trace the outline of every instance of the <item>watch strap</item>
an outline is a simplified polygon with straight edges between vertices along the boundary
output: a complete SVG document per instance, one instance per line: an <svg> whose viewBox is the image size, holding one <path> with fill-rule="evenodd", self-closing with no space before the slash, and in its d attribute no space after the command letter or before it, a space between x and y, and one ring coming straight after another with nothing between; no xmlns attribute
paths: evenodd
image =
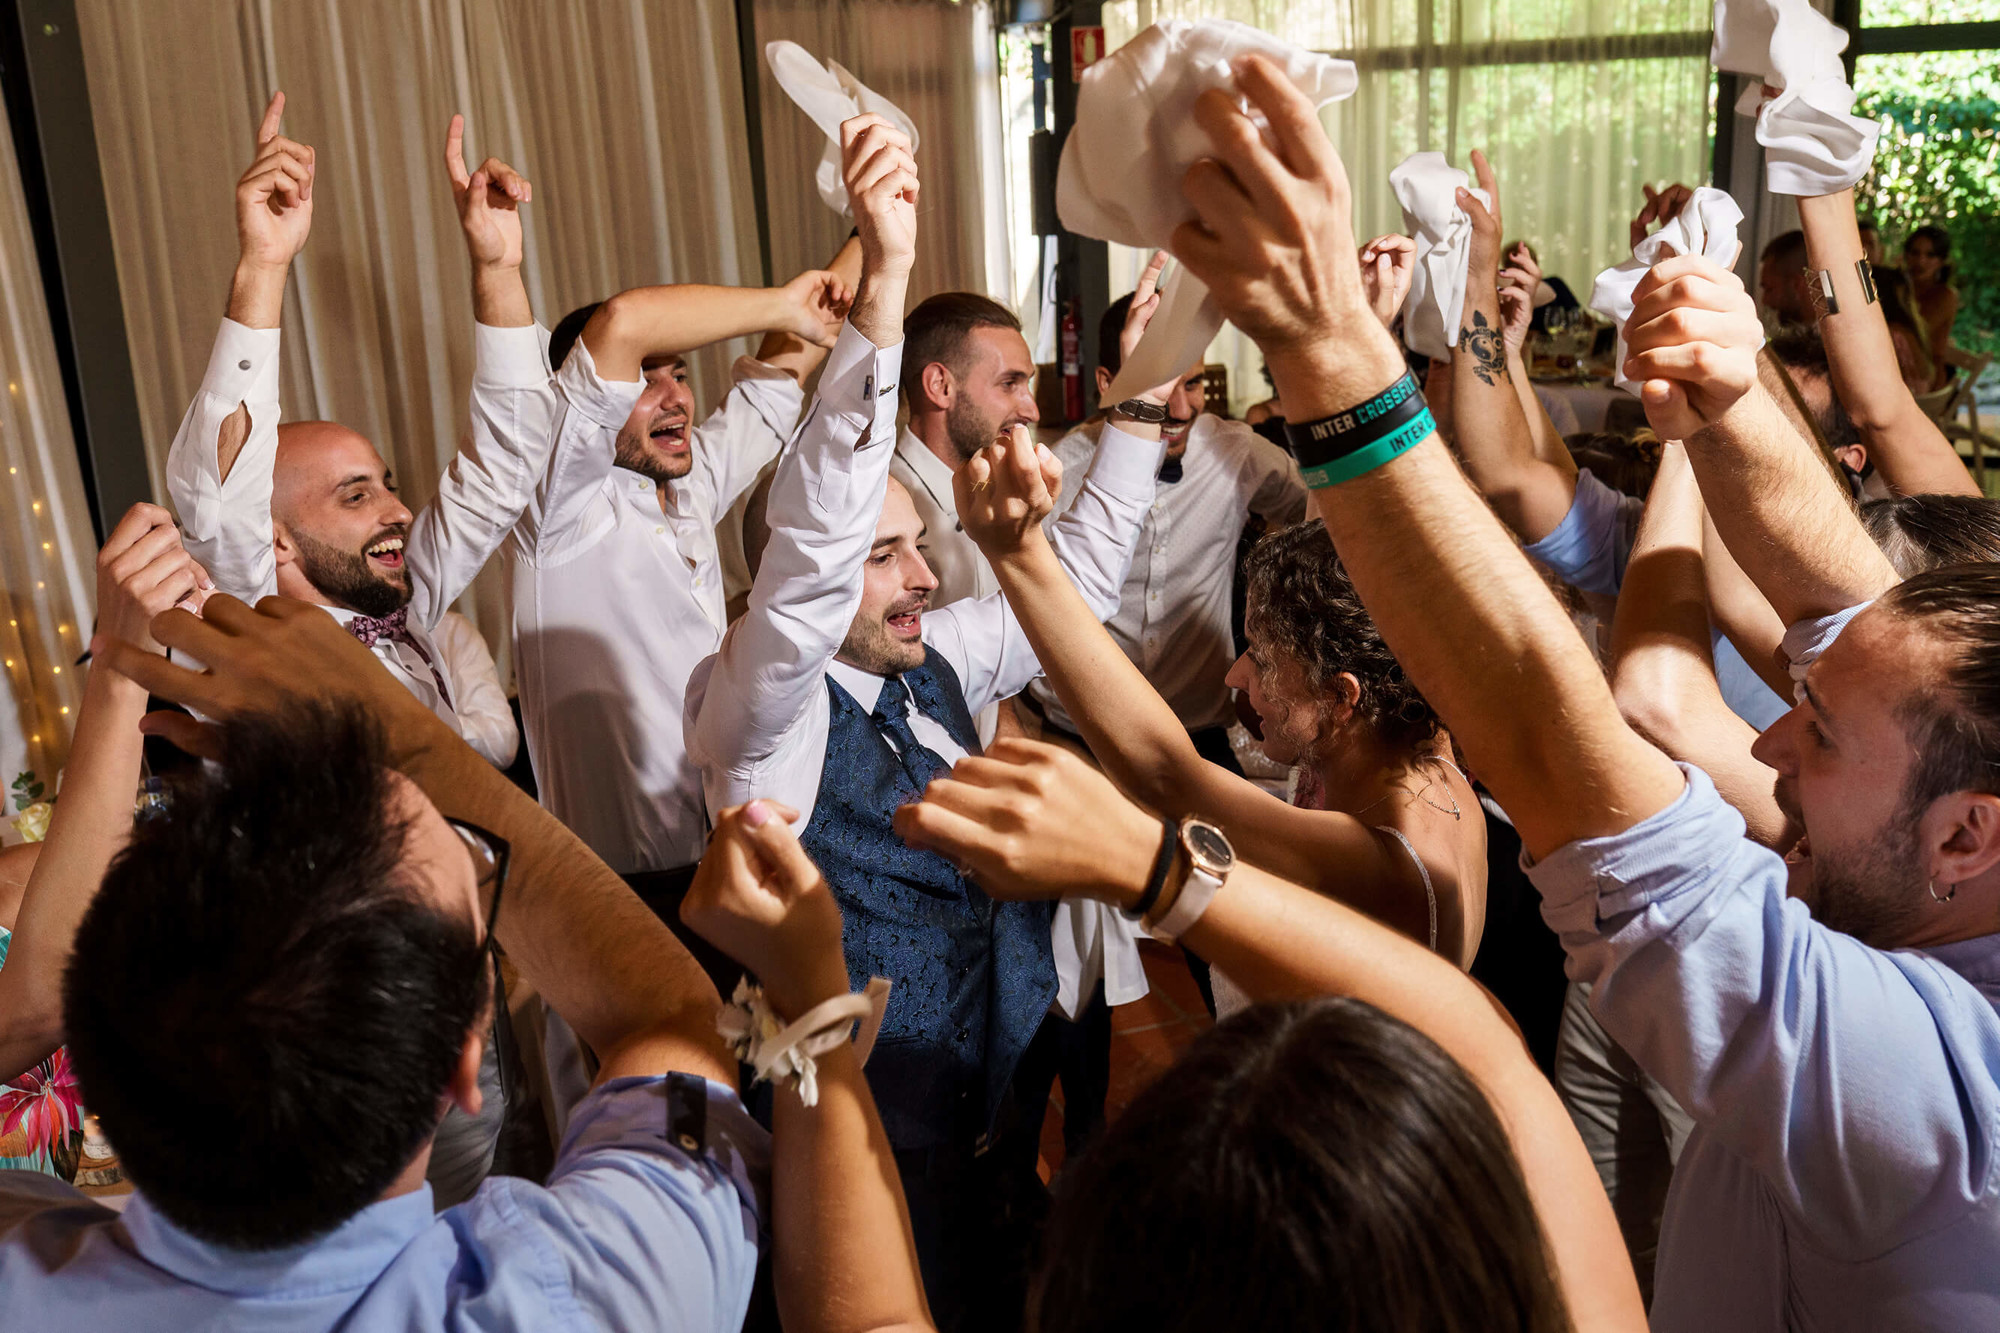
<svg viewBox="0 0 2000 1333"><path fill-rule="evenodd" d="M1135 397L1116 404L1110 411L1138 422L1156 424L1163 423L1168 419L1169 413L1166 406Z"/></svg>
<svg viewBox="0 0 2000 1333"><path fill-rule="evenodd" d="M1156 941L1171 945L1201 918L1226 881L1190 861L1188 873L1178 892L1158 921L1145 923L1145 928Z"/></svg>
<svg viewBox="0 0 2000 1333"><path fill-rule="evenodd" d="M1154 909L1170 874L1180 843L1178 824L1171 820L1161 819L1162 839L1142 895L1131 910L1124 912L1129 919L1140 921Z"/></svg>

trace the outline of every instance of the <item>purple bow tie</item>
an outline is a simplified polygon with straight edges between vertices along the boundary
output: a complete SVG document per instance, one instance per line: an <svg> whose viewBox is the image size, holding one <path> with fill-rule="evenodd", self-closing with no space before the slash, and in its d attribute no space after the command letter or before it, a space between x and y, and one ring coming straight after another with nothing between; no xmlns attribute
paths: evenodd
<svg viewBox="0 0 2000 1333"><path fill-rule="evenodd" d="M409 610L405 606L385 617L355 616L347 626L350 633L366 647L373 648L380 639L385 637L395 641L412 642L407 626Z"/></svg>

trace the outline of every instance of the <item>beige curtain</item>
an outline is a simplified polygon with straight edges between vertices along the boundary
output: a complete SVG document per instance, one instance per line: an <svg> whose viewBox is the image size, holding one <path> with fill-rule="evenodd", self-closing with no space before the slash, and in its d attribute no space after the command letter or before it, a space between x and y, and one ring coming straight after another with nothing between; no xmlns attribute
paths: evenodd
<svg viewBox="0 0 2000 1333"><path fill-rule="evenodd" d="M16 812L8 787L22 771L34 771L51 792L67 752L73 713L82 696L76 660L89 642L94 612L94 540L12 139L0 111L0 378L5 380L0 399L0 515L0 612L0 794L7 816ZM0 840L14 841L12 826L0 822Z"/></svg>
<svg viewBox="0 0 2000 1333"><path fill-rule="evenodd" d="M1356 97L1328 108L1323 116L1354 185L1357 239L1403 228L1388 182L1390 170L1411 152L1435 149L1469 171L1469 151L1481 147L1495 164L1508 236L1532 241L1547 273L1562 277L1583 301L1597 272L1629 254L1626 223L1643 201L1641 183L1704 182L1710 165L1710 0L1428 0L1118 0L1103 7L1108 45L1114 48L1161 18L1222 17L1250 23L1300 45L1356 60L1362 83ZM1210 355L1231 367L1231 403L1238 410L1266 396L1254 347L1227 328ZM1145 257L1113 246L1113 293L1131 289Z"/></svg>
<svg viewBox="0 0 2000 1333"><path fill-rule="evenodd" d="M536 196L526 213L526 282L542 322L624 287L661 281L759 282L733 7L727 0L567 0L233 0L78 0L79 19L154 490L175 430L203 371L236 258L232 187L249 160L253 128L272 88L288 93L285 132L318 150L314 235L294 269L285 312L283 406L288 419L331 417L368 434L389 461L413 506L425 502L465 432L472 345L469 273L440 152L451 113L467 114L467 160L497 153L533 180ZM493 567L459 605L505 658L504 595ZM691 364L698 402L719 401L735 346L705 350Z"/></svg>
<svg viewBox="0 0 2000 1333"><path fill-rule="evenodd" d="M827 140L776 84L760 55L765 42L790 39L822 59L832 57L909 114L920 133L919 161L923 182L918 256L909 291L912 302L943 290L972 290L1010 301L1008 235L1001 152L998 56L991 12L984 0L758 0L754 7L760 72L765 177L775 280L827 262L852 225L826 207L816 193L812 177Z"/></svg>

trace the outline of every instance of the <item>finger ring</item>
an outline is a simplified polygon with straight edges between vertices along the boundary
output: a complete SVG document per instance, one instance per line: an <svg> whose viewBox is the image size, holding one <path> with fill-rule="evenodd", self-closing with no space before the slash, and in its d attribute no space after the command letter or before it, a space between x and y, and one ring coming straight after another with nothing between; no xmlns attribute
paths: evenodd
<svg viewBox="0 0 2000 1333"><path fill-rule="evenodd" d="M990 478L985 478L974 481L971 485L970 489L972 493L976 494L981 492L987 488L990 484Z"/></svg>

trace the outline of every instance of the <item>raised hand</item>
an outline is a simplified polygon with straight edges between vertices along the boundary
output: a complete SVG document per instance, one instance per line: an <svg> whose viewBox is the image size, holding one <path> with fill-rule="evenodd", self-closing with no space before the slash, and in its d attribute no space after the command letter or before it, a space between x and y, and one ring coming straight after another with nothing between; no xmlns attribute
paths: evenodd
<svg viewBox="0 0 2000 1333"><path fill-rule="evenodd" d="M159 506L141 502L131 507L108 537L97 558L97 629L91 645L95 655L111 640L123 640L146 652L162 651L149 630L154 618L171 607L184 606L197 616L214 585L205 569L186 551L172 515Z"/></svg>
<svg viewBox="0 0 2000 1333"><path fill-rule="evenodd" d="M1484 205L1468 188L1460 187L1456 193L1456 202L1472 221L1472 240L1468 250L1468 281L1492 284L1497 280L1503 242L1503 226L1499 193L1495 176L1482 150L1474 149L1470 155L1478 185L1492 202Z"/></svg>
<svg viewBox="0 0 2000 1333"><path fill-rule="evenodd" d="M830 348L834 345L851 306L853 295L837 274L830 271L810 270L797 276L781 288L786 323L774 330L793 334L814 345Z"/></svg>
<svg viewBox="0 0 2000 1333"><path fill-rule="evenodd" d="M1137 901L1163 834L1162 824L1122 795L1103 774L1062 747L1012 738L996 741L982 757L961 759L948 778L933 780L921 801L900 807L893 819L897 833L911 846L936 851L962 864L989 895L1011 901L1086 896L1121 904Z"/></svg>
<svg viewBox="0 0 2000 1333"><path fill-rule="evenodd" d="M1635 248L1648 234L1652 224L1664 225L1672 221L1693 197L1693 188L1675 182L1659 192L1649 185L1641 185L1647 202L1630 223L1628 228L1630 244Z"/></svg>
<svg viewBox="0 0 2000 1333"><path fill-rule="evenodd" d="M463 153L464 117L455 113L448 128L444 156L468 250L474 266L518 269L523 261L523 239L519 207L532 200L532 184L502 160L489 156L476 171L468 173Z"/></svg>
<svg viewBox="0 0 2000 1333"><path fill-rule="evenodd" d="M1272 145L1230 94L1211 88L1196 101L1194 117L1217 151L1188 169L1181 188L1197 217L1175 229L1172 250L1209 289L1222 312L1261 347L1289 411L1311 410L1321 399L1356 401L1381 389L1403 371L1401 355L1373 314L1362 282L1351 225L1351 189L1342 165L1309 102L1270 60L1248 54L1235 62L1238 88L1270 126Z"/></svg>
<svg viewBox="0 0 2000 1333"><path fill-rule="evenodd" d="M1362 247L1359 262L1369 306L1385 329L1392 328L1410 289L1414 268L1416 248L1413 238L1393 233L1375 238Z"/></svg>
<svg viewBox="0 0 2000 1333"><path fill-rule="evenodd" d="M280 90L272 96L256 134L254 159L238 181L236 192L236 218L239 237L240 264L283 270L304 246L311 228L316 154L312 148L279 135L279 127L286 99Z"/></svg>
<svg viewBox="0 0 2000 1333"><path fill-rule="evenodd" d="M388 673L379 661L322 608L286 598L266 597L254 609L225 593L208 597L199 617L178 606L155 616L149 627L153 642L207 665L206 672L189 670L128 637L103 636L102 661L153 693L217 719L278 710L297 699L331 700L364 708L384 723L395 748L417 743L439 731L450 734L441 721ZM144 728L195 754L215 757L206 727L181 713L148 714Z"/></svg>
<svg viewBox="0 0 2000 1333"><path fill-rule="evenodd" d="M1722 416L1758 382L1756 354L1762 343L1762 328L1753 302L1734 273L1715 261L1696 255L1670 257L1655 265L1635 288L1633 309L1625 327L1627 378L1643 382L1642 398L1650 423L1662 439L1685 439Z"/></svg>
<svg viewBox="0 0 2000 1333"><path fill-rule="evenodd" d="M1498 293L1503 320L1503 334L1508 351L1519 352L1524 343L1533 318L1534 298L1543 277L1539 264L1526 242L1518 242L1506 255L1499 276Z"/></svg>
<svg viewBox="0 0 2000 1333"><path fill-rule="evenodd" d="M920 190L918 174L908 137L880 116L869 112L842 123L843 178L849 193L862 245L866 271L906 271L914 261L916 211Z"/></svg>
<svg viewBox="0 0 2000 1333"><path fill-rule="evenodd" d="M840 910L822 876L789 827L798 812L771 801L757 800L722 811L680 912L684 923L755 973L776 1013L794 1020L825 1000L849 993L849 980L842 951Z"/></svg>
<svg viewBox="0 0 2000 1333"><path fill-rule="evenodd" d="M973 456L954 476L955 502L964 529L991 561L1014 551L1040 534L1042 522L1049 516L1061 491L1062 466L1049 449L1032 441L1025 426L1014 425L1005 439L989 445Z"/></svg>

